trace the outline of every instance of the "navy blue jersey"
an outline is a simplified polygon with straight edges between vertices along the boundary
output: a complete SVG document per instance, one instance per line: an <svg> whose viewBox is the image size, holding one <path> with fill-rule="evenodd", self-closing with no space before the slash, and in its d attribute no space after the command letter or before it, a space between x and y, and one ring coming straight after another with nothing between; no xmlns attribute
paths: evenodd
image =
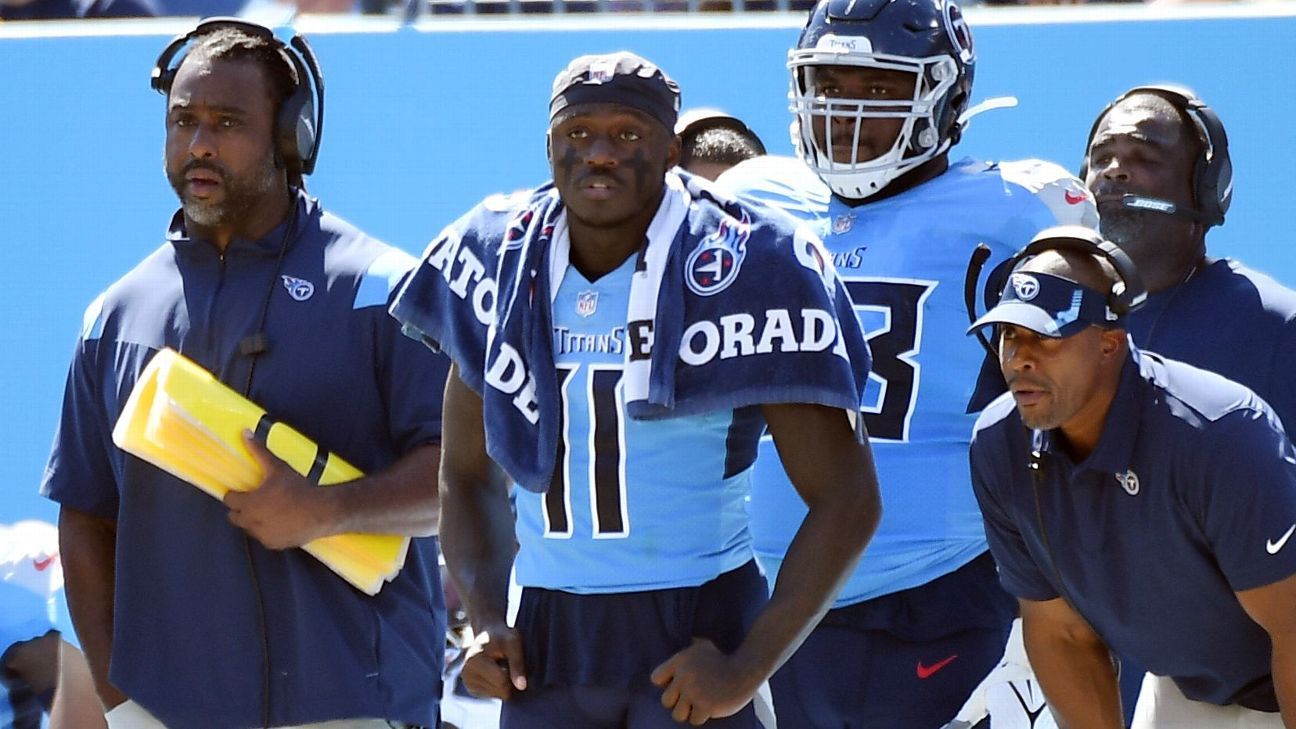
<svg viewBox="0 0 1296 729"><path fill-rule="evenodd" d="M434 538L414 539L402 572L373 598L363 595L302 550L268 551L228 522L226 506L198 489L114 447L110 432L143 368L160 347L172 347L199 363L237 391L246 387L253 362L239 353L239 342L257 330L262 304L270 296L264 327L270 347L256 359L249 398L364 472L378 472L418 445L439 442L441 385L448 365L407 338L385 312L391 293L414 259L365 235L302 195L287 221L258 241L234 239L223 253L206 241L187 238L178 213L167 242L90 305L71 365L61 420L41 490L61 505L117 522L112 682L168 726L245 727L262 723L263 667L269 671L269 718L273 727L348 717L383 717L427 726L435 723L445 619Z"/></svg>
<svg viewBox="0 0 1296 729"><path fill-rule="evenodd" d="M1173 678L1188 699L1277 711L1271 672L1271 646L1267 633L1246 614L1234 593L1271 584L1296 572L1296 452L1268 407L1252 391L1210 372L1136 349L1126 365L1096 448L1082 463L1074 463L1053 444L1051 433L1025 430L1010 394L1000 397L979 417L971 451L972 476L1004 587L1019 597L1040 602L1064 595L1112 649L1159 675ZM1033 447L1041 452L1038 484L1027 467Z"/></svg>
<svg viewBox="0 0 1296 729"><path fill-rule="evenodd" d="M1080 182L1056 165L1036 160L988 164L965 159L934 179L898 195L853 207L830 195L823 183L799 160L764 156L742 163L724 174L718 182L740 195L773 204L814 225L849 292L874 357L863 412L875 457L885 514L868 550L836 601L839 607L921 585L955 570L986 550L983 528L966 473L966 450L975 416L967 411L984 353L975 341L962 335L967 326L963 284L971 252L981 242L992 248L992 263L1007 258L1043 228L1060 224L1097 225L1096 209ZM772 441L764 440L753 477L752 530L761 564L775 574L806 510L785 476Z"/></svg>
<svg viewBox="0 0 1296 729"><path fill-rule="evenodd" d="M1173 288L1150 295L1144 305L1130 314L1126 325L1137 346L1210 370L1253 389L1276 411L1289 433L1296 432L1296 292L1266 276L1227 258L1210 262L1185 282Z"/></svg>

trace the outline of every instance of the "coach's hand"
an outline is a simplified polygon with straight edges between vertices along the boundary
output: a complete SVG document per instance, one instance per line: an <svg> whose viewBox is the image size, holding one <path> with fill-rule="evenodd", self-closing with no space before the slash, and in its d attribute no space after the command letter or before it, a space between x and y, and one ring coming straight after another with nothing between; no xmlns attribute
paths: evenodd
<svg viewBox="0 0 1296 729"><path fill-rule="evenodd" d="M514 690L523 691L527 686L522 644L520 634L506 625L485 626L476 636L473 644L469 649L461 674L466 688L476 697L508 699Z"/></svg>
<svg viewBox="0 0 1296 729"><path fill-rule="evenodd" d="M722 653L710 640L695 638L689 647L677 653L653 671L650 678L654 684L664 689L661 702L670 712L674 720L698 726L710 719L730 716L743 709L752 699L765 677L755 667L742 665L735 657Z"/></svg>
<svg viewBox="0 0 1296 729"><path fill-rule="evenodd" d="M247 532L267 548L277 550L299 547L315 539L332 534L333 519L329 515L329 502L324 491L307 480L271 452L249 431L244 432L244 441L248 449L264 470L265 478L257 489L247 492L229 491L224 498L224 502L230 510L228 516L231 523Z"/></svg>

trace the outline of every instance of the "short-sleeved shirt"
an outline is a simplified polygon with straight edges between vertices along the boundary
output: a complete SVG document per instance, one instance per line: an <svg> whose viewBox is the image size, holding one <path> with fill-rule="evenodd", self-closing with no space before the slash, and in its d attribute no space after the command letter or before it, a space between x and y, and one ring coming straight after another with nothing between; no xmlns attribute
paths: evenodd
<svg viewBox="0 0 1296 729"><path fill-rule="evenodd" d="M1137 346L1220 374L1253 389L1275 410L1289 434L1296 433L1296 292L1269 277L1227 258L1210 262L1181 285L1150 295L1144 305L1129 314L1128 330Z"/></svg>
<svg viewBox="0 0 1296 729"><path fill-rule="evenodd" d="M102 294L88 309L71 365L62 415L41 491L64 506L117 522L114 643L110 672L112 682L169 726L202 728L262 725L263 675L268 675L269 720L272 727L362 716L426 725L435 724L445 619L434 538L414 539L402 572L373 598L363 595L301 549L270 551L229 523L223 503L112 445L111 430L144 366L161 347L173 347L242 393L252 372L249 398L366 473L378 472L418 446L440 442L441 390L448 363L403 335L385 310L398 281L414 263L412 257L367 236L301 194L287 220L260 240L233 239L223 253L207 241L188 238L178 212L167 242ZM268 349L254 360L240 353L239 343L258 330L263 308Z"/></svg>
<svg viewBox="0 0 1296 729"><path fill-rule="evenodd" d="M1040 601L1065 596L1110 647L1159 675L1171 677L1188 698L1221 705L1238 704L1265 711L1278 710L1270 668L1271 646L1267 633L1246 614L1234 593L1273 584L1296 572L1296 452L1267 405L1249 389L1206 371L1136 349L1125 364L1097 446L1081 463L1073 463L1053 441L1054 431L1027 431L1009 393L996 400L979 418L971 450L973 481L1004 587L1021 598Z"/></svg>

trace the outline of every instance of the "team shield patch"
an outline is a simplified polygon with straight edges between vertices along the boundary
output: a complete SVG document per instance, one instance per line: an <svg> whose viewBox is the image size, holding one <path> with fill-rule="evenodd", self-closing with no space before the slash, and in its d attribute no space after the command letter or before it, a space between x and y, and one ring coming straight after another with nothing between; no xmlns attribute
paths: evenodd
<svg viewBox="0 0 1296 729"><path fill-rule="evenodd" d="M302 279L286 275L281 275L281 280L285 288L291 297L295 300L301 302L305 301L312 297L315 290L313 283Z"/></svg>
<svg viewBox="0 0 1296 729"><path fill-rule="evenodd" d="M1037 279L1027 274L1021 273L1015 273L1011 276L1010 280L1017 298L1023 301L1031 301L1039 294L1039 284Z"/></svg>
<svg viewBox="0 0 1296 729"><path fill-rule="evenodd" d="M587 318L596 312L598 296L598 291L586 291L578 293L576 301L576 312L582 317Z"/></svg>
<svg viewBox="0 0 1296 729"><path fill-rule="evenodd" d="M746 254L746 244L750 234L750 219L743 210L741 220L727 216L723 218L713 233L706 237L690 255L685 264L686 285L698 296L710 296L724 290L736 279Z"/></svg>

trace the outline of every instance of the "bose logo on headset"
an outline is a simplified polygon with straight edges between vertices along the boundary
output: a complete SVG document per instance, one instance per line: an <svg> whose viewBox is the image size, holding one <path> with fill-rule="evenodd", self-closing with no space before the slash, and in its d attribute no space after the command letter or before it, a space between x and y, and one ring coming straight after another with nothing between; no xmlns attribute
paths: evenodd
<svg viewBox="0 0 1296 729"><path fill-rule="evenodd" d="M1130 89L1108 104L1095 119L1087 139L1085 156L1078 175L1083 181L1088 175L1089 148L1101 122L1116 105L1135 94L1154 94L1167 100L1186 118L1190 120L1202 145L1201 153L1194 164L1192 186L1196 210L1179 210L1174 204L1163 200L1127 194L1121 203L1126 207L1194 218L1208 227L1223 224L1232 196L1232 169L1226 132L1220 118L1189 88L1173 85L1145 85Z"/></svg>
<svg viewBox="0 0 1296 729"><path fill-rule="evenodd" d="M222 28L233 28L270 42L289 67L295 71L296 83L293 92L280 106L275 121L275 153L282 163L306 176L314 172L319 152L323 126L324 88L322 72L312 48L300 34L295 34L287 44L276 37L271 29L258 24L235 18L218 17L204 20L194 30L173 39L159 55L151 73L151 87L163 95L169 94L180 62L175 59L189 43Z"/></svg>

